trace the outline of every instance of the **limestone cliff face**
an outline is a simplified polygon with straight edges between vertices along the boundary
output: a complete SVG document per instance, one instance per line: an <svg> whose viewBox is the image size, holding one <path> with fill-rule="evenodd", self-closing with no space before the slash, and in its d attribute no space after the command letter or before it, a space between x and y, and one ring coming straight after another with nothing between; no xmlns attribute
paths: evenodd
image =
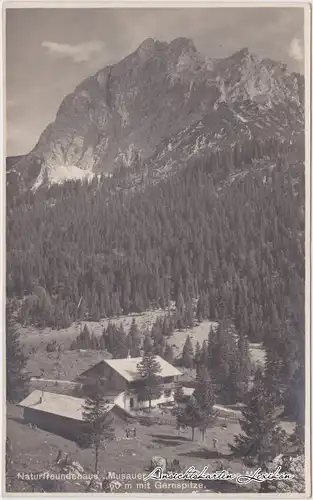
<svg viewBox="0 0 313 500"><path fill-rule="evenodd" d="M201 150L254 135L278 135L288 138L303 131L303 78L299 75L289 73L284 65L268 60L261 61L244 49L228 58L221 60L208 60L197 51L192 41L184 38L179 38L168 44L150 39L144 41L136 51L115 65L104 68L78 85L72 93L65 97L60 106L55 119L43 132L35 148L27 155L14 164L15 171L20 172L25 187L35 189L41 185L64 181L68 178L90 178L99 172L112 172L116 167L132 165L136 158L148 163L152 168L165 170L175 164L183 162Z"/></svg>

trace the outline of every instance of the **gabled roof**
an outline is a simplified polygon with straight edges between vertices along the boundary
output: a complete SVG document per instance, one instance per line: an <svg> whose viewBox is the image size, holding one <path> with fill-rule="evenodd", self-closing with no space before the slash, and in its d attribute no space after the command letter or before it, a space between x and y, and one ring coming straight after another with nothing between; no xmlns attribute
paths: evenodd
<svg viewBox="0 0 313 500"><path fill-rule="evenodd" d="M140 380L140 375L137 368L138 363L140 363L143 357L137 357L135 358L113 359L106 359L102 361L108 365L126 380L129 382ZM181 372L175 367L159 356L156 356L156 361L160 364L161 368L160 372L157 374L161 377L168 377L181 375Z"/></svg>
<svg viewBox="0 0 313 500"><path fill-rule="evenodd" d="M83 408L85 401L84 399L61 394L48 392L39 390L35 390L25 398L18 406L26 408L31 408L36 410L69 418L81 421L83 421ZM108 412L113 408L114 404L110 403L108 406Z"/></svg>

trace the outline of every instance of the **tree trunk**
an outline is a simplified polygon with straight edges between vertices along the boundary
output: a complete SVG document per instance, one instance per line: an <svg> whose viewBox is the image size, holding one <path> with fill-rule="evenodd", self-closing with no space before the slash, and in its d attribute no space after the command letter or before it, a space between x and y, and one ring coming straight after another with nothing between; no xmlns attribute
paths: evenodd
<svg viewBox="0 0 313 500"><path fill-rule="evenodd" d="M261 483L260 492L261 493L269 493L271 491L270 486L270 485L269 481L265 481Z"/></svg>
<svg viewBox="0 0 313 500"><path fill-rule="evenodd" d="M261 484L260 489L260 493L268 493L271 491L270 486L270 482L268 481L263 481ZM267 465L266 465L263 460L261 467L263 471L264 470L267 474L269 471Z"/></svg>
<svg viewBox="0 0 313 500"><path fill-rule="evenodd" d="M95 446L95 474L97 474L98 470L99 453L99 446L97 443Z"/></svg>

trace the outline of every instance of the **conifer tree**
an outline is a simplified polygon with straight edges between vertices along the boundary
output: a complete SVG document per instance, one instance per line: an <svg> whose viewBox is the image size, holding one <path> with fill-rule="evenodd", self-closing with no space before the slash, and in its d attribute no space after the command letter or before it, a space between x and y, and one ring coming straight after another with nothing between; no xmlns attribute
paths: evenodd
<svg viewBox="0 0 313 500"><path fill-rule="evenodd" d="M95 473L98 473L99 459L99 453L107 441L114 439L114 419L108 414L109 404L107 400L106 400L101 382L97 381L93 385L88 387L88 396L86 397L83 409L83 418L86 423L85 430L85 435L94 450L94 456L95 460L94 465L94 469Z"/></svg>
<svg viewBox="0 0 313 500"><path fill-rule="evenodd" d="M247 389L251 373L252 367L248 338L240 333L238 341L239 361L240 369L240 373L242 380L241 382L242 386L242 393L245 393Z"/></svg>
<svg viewBox="0 0 313 500"><path fill-rule="evenodd" d="M160 337L154 341L153 352L158 355L162 357L164 357L164 353L166 348L166 342L165 337L161 335L161 337Z"/></svg>
<svg viewBox="0 0 313 500"><path fill-rule="evenodd" d="M86 323L85 325L78 340L79 348L82 349L86 349L90 348L91 342L91 333Z"/></svg>
<svg viewBox="0 0 313 500"><path fill-rule="evenodd" d="M203 366L201 358L201 349L199 341L198 340L195 347L194 358L194 365L196 368L197 375L199 373L200 363Z"/></svg>
<svg viewBox="0 0 313 500"><path fill-rule="evenodd" d="M111 350L112 355L114 359L117 358L126 358L128 354L128 345L127 336L124 330L122 322L119 328L117 328L114 334L114 341Z"/></svg>
<svg viewBox="0 0 313 500"><path fill-rule="evenodd" d="M193 358L194 360L194 355L192 343L189 335L187 335L185 343L183 348L182 355L182 365L187 368L192 368L194 363Z"/></svg>
<svg viewBox="0 0 313 500"><path fill-rule="evenodd" d="M180 329L184 328L185 324L185 302L182 294L181 291L178 295L176 303L176 318L177 328Z"/></svg>
<svg viewBox="0 0 313 500"><path fill-rule="evenodd" d="M295 372L292 378L289 382L285 391L284 398L284 414L292 418L301 425L304 425L305 405L305 371L303 366L300 366Z"/></svg>
<svg viewBox="0 0 313 500"><path fill-rule="evenodd" d="M197 303L196 316L200 324L202 322L205 317L204 304L204 298L202 293L201 292Z"/></svg>
<svg viewBox="0 0 313 500"><path fill-rule="evenodd" d="M163 322L162 331L163 335L167 337L171 337L173 334L173 325L170 317L169 316L165 316Z"/></svg>
<svg viewBox="0 0 313 500"><path fill-rule="evenodd" d="M223 382L221 388L221 394L226 402L230 404L243 401L248 389L251 372L251 361L249 351L249 344L247 338L241 334L239 337L238 344L233 343L233 347L228 343L228 349L231 349L231 354L228 358L228 373Z"/></svg>
<svg viewBox="0 0 313 500"><path fill-rule="evenodd" d="M105 337L102 335L99 339L99 350L106 350L106 344Z"/></svg>
<svg viewBox="0 0 313 500"><path fill-rule="evenodd" d="M192 434L191 439L194 440L195 429L199 427L203 423L202 417L202 413L197 399L193 396L191 396L184 407L180 408L177 414L177 423L178 427L184 425L191 428Z"/></svg>
<svg viewBox="0 0 313 500"><path fill-rule="evenodd" d="M157 399L161 393L161 387L160 378L159 374L162 368L156 358L156 356L151 349L144 351L141 361L137 365L137 369L140 376L140 384L138 390L139 399L143 401L148 401L149 405L149 409L151 409L151 404L153 399Z"/></svg>
<svg viewBox="0 0 313 500"><path fill-rule="evenodd" d="M20 338L15 325L7 313L7 320L6 325L7 329L6 338L6 397L9 402L20 402L21 400L26 394L28 390L28 378L26 370L27 360L20 343Z"/></svg>
<svg viewBox="0 0 313 500"><path fill-rule="evenodd" d="M150 333L148 332L146 332L145 336L144 334L143 347L143 351L146 352L153 351L153 345L151 340Z"/></svg>
<svg viewBox="0 0 313 500"><path fill-rule="evenodd" d="M157 345L163 336L162 328L162 324L158 318L154 324L153 324L150 335L151 335L151 337Z"/></svg>
<svg viewBox="0 0 313 500"><path fill-rule="evenodd" d="M164 359L170 363L172 363L174 358L174 356L173 347L168 344L167 344L164 351Z"/></svg>
<svg viewBox="0 0 313 500"><path fill-rule="evenodd" d="M90 337L90 344L89 348L93 350L99 350L99 341L95 334L93 332Z"/></svg>
<svg viewBox="0 0 313 500"><path fill-rule="evenodd" d="M198 403L200 412L200 419L198 427L200 428L203 441L204 439L204 434L209 424L213 422L214 416L214 410L215 398L212 383L210 379L209 374L207 368L200 367L197 377L195 390L193 394Z"/></svg>
<svg viewBox="0 0 313 500"><path fill-rule="evenodd" d="M184 316L185 318L184 323L186 327L193 327L194 321L194 317L193 304L192 299L189 299L187 302Z"/></svg>
<svg viewBox="0 0 313 500"><path fill-rule="evenodd" d="M87 350L88 349L98 349L98 341L94 334L91 334L87 325L86 323L84 327L84 328L74 341L72 343L70 347L70 349L74 350L79 349Z"/></svg>
<svg viewBox="0 0 313 500"><path fill-rule="evenodd" d="M264 375L261 369L257 369L254 377L253 386L247 395L246 402L246 406L242 412L243 416L240 421L240 425L243 433L236 436L234 440L235 444L229 446L235 455L241 457L244 463L248 465L252 463L256 466L265 469L270 461L285 450L286 442L286 433L280 428L279 421L278 412L273 399L267 387Z"/></svg>
<svg viewBox="0 0 313 500"><path fill-rule="evenodd" d="M200 354L200 366L204 367L205 368L209 368L209 359L210 359L209 355L208 346L209 346L208 341L203 341Z"/></svg>
<svg viewBox="0 0 313 500"><path fill-rule="evenodd" d="M109 321L107 328L103 333L104 339L105 337L106 348L108 351L108 352L112 353L114 344L114 340L116 328L114 324L113 323Z"/></svg>
<svg viewBox="0 0 313 500"><path fill-rule="evenodd" d="M137 325L136 322L135 318L133 318L130 330L128 336L130 353L131 357L136 357L140 356L141 340L141 334Z"/></svg>
<svg viewBox="0 0 313 500"><path fill-rule="evenodd" d="M301 422L297 422L295 427L294 432L291 437L291 443L295 446L297 454L300 455L304 455L305 453L305 429L304 422L300 423Z"/></svg>
<svg viewBox="0 0 313 500"><path fill-rule="evenodd" d="M236 383L240 369L239 353L234 336L235 333L234 329L224 321L221 322L216 330L211 331L208 342L209 366L210 373L218 392L223 398L228 403L236 401Z"/></svg>

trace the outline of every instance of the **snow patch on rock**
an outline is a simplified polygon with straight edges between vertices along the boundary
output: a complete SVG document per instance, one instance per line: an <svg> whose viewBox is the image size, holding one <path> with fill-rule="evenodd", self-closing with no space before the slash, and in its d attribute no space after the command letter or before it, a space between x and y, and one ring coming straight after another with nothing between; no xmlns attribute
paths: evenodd
<svg viewBox="0 0 313 500"><path fill-rule="evenodd" d="M248 122L248 120L239 114L233 111L234 115L237 116L237 117L241 122L246 123Z"/></svg>
<svg viewBox="0 0 313 500"><path fill-rule="evenodd" d="M61 184L67 181L82 181L86 180L89 182L93 179L94 173L87 170L84 170L74 165L61 165L43 169L42 169L35 182L32 188L33 193L44 183L44 179L48 185L57 184Z"/></svg>

